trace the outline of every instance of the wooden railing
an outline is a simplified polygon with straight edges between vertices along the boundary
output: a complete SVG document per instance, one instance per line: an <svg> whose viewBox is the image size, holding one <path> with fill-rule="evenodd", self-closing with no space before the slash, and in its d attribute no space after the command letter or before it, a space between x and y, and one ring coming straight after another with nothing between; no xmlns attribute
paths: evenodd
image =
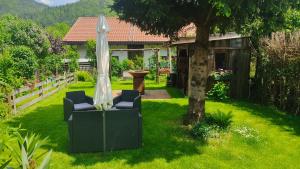
<svg viewBox="0 0 300 169"><path fill-rule="evenodd" d="M16 114L17 112L22 110L38 102L51 95L55 93L68 84L74 81L74 74L65 74L67 75L57 77L52 79L48 79L45 81L36 84L32 87L24 87L19 89L15 89L8 97L8 101L11 105L13 110L13 113Z"/></svg>

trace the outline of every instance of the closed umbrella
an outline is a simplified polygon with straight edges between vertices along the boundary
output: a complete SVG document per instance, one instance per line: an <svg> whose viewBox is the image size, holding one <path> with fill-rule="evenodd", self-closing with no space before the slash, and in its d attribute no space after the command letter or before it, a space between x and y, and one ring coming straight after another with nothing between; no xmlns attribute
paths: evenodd
<svg viewBox="0 0 300 169"><path fill-rule="evenodd" d="M94 106L98 109L103 109L105 110L111 108L112 106L113 99L112 94L111 83L109 77L109 48L107 38L107 33L109 32L109 28L105 18L103 15L100 15L98 20L97 29L96 49L97 65L97 81L96 88L94 96Z"/></svg>

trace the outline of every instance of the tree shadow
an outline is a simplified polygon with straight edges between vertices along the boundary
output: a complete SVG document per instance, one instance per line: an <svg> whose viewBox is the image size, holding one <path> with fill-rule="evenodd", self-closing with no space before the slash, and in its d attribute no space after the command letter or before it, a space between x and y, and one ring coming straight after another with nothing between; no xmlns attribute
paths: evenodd
<svg viewBox="0 0 300 169"><path fill-rule="evenodd" d="M71 165L77 166L79 165L90 166L100 162L108 162L116 160L126 161L127 164L131 165L135 165L140 163L152 161L156 159L163 159L169 162L184 156L189 156L201 153L201 147L206 144L191 138L186 128L182 124L182 117L186 110L186 106L168 101L147 101L143 101L142 107L143 119L143 144L142 148L134 150L127 150L111 152L87 154L69 154L71 156L75 159ZM63 108L62 104L55 104L43 107L39 107L29 113L25 114L22 116L14 118L6 123L12 127L16 127L22 124L22 128L26 129L27 131L39 134L43 137L48 137L50 143L47 148L52 149L56 152L59 152L68 154L68 150L69 149L67 124L63 120Z"/></svg>
<svg viewBox="0 0 300 169"><path fill-rule="evenodd" d="M289 114L285 112L279 111L277 108L273 107L269 107L251 103L242 101L237 101L230 103L233 105L239 108L239 109L247 111L254 115L261 117L267 120L276 125L280 126L283 130L291 132L296 135L300 137L300 116L297 116Z"/></svg>

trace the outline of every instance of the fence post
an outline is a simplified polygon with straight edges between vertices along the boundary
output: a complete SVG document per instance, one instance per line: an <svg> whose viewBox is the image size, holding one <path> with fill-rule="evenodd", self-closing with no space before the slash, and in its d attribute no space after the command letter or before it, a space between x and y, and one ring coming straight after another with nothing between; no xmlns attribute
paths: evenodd
<svg viewBox="0 0 300 169"><path fill-rule="evenodd" d="M159 74L160 68L159 54L159 50L155 50L156 60L156 83L159 84L159 76L160 72Z"/></svg>
<svg viewBox="0 0 300 169"><path fill-rule="evenodd" d="M15 93L13 90L12 92L8 94L7 99L8 103L11 107L13 111L13 114L16 114L17 110L16 108L15 97Z"/></svg>

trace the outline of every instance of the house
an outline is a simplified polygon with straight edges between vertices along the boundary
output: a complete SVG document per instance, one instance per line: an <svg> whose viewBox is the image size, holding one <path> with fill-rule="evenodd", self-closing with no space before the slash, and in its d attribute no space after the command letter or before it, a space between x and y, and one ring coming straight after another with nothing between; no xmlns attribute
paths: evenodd
<svg viewBox="0 0 300 169"><path fill-rule="evenodd" d="M216 71L223 70L227 70L232 72L232 77L230 83L230 93L231 97L236 98L247 98L249 94L249 84L250 62L250 58L249 37L242 36L232 32L223 35L221 34L215 34L211 35L209 39L210 43L209 50L208 63L208 67L209 73ZM179 33L179 39L171 44L177 48L177 61L176 82L176 86L181 89L182 89L185 94L188 94L189 69L190 65L190 59L194 52L195 47L194 47L196 31L196 27L192 24L182 29Z"/></svg>
<svg viewBox="0 0 300 169"><path fill-rule="evenodd" d="M138 27L120 20L116 17L106 17L110 30L108 34L108 42L110 46L110 49L135 49L156 48L160 48L159 55L163 57L168 57L168 52L167 47L163 47L170 39L163 36L151 35L145 32L141 31ZM70 45L75 45L78 47L78 51L80 55L79 64L81 69L90 69L89 60L87 56L86 43L89 40L96 40L96 26L98 21L98 17L80 17L71 28L69 32L66 35L63 40L64 43ZM144 58L144 64L146 68L148 66L149 58L154 55L154 51L149 50L141 51L122 51L112 51L110 55L117 58L121 61L127 58L129 59L138 55Z"/></svg>

